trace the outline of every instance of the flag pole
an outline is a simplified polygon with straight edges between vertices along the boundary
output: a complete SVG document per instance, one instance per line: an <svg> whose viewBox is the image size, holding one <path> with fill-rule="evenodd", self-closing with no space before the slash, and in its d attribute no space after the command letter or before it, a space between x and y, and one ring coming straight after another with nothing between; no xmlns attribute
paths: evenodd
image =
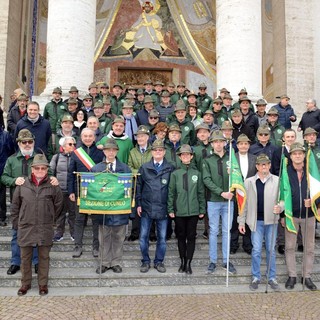
<svg viewBox="0 0 320 320"><path fill-rule="evenodd" d="M307 254L306 240L307 240L308 229L307 225L309 212L309 207L306 207L306 211L305 226L303 241L303 252L302 269L303 277L302 286L302 290L305 291L305 274L306 264L305 262ZM312 152L311 149L311 145L312 144L308 143L308 148L306 166L306 172L308 178L310 152ZM309 183L307 180L307 186L306 199L309 199L310 196L310 192Z"/></svg>
<svg viewBox="0 0 320 320"><path fill-rule="evenodd" d="M102 265L103 261L104 245L105 227L105 214L103 214L102 234L100 237L101 241L102 240L100 244L99 242L99 252L100 256L99 267L99 287L101 287L101 283Z"/></svg>
<svg viewBox="0 0 320 320"><path fill-rule="evenodd" d="M275 245L275 240L277 239L274 239L275 232L275 228L278 227L278 224L276 224L276 218L279 217L277 214L274 214L273 225L272 229L271 246L269 254L269 260L267 256L267 267L266 286L265 293L268 293L268 285L270 273L271 263L273 253ZM285 144L283 141L281 151L280 165L279 172L279 180L277 188L277 195L278 193L277 200L277 204L279 204L280 198L280 185L282 172L283 158L284 148Z"/></svg>
<svg viewBox="0 0 320 320"><path fill-rule="evenodd" d="M231 199L228 199L228 211L227 228L228 232L227 237L227 268L226 283L226 287L230 286L229 285L229 265L230 247L230 223L231 205ZM232 159L231 155L232 149L232 141L230 138L229 145L229 169L230 171L232 167L231 163ZM230 192L231 184L231 172L229 172L229 178L228 185L229 187L228 192Z"/></svg>

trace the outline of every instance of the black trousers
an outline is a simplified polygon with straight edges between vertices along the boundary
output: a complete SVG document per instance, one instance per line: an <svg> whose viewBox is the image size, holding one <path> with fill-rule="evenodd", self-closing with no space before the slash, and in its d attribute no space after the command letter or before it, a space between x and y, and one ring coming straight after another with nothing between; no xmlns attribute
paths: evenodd
<svg viewBox="0 0 320 320"><path fill-rule="evenodd" d="M3 221L3 223L6 219L6 213L7 209L6 202L6 186L1 183L0 184L0 221Z"/></svg>
<svg viewBox="0 0 320 320"><path fill-rule="evenodd" d="M198 216L190 216L186 217L175 217L175 228L176 236L178 240L178 247L180 258L184 258L192 260L195 249L196 235L197 224L198 220Z"/></svg>
<svg viewBox="0 0 320 320"><path fill-rule="evenodd" d="M235 249L236 251L239 247L239 236L241 235L238 229L239 224L238 224L237 220L238 214L238 208L237 203L235 203L234 210L232 225L231 231L230 246L230 250ZM245 251L250 250L252 249L251 236L251 231L247 224L245 226L246 233L243 235L243 242L242 246Z"/></svg>

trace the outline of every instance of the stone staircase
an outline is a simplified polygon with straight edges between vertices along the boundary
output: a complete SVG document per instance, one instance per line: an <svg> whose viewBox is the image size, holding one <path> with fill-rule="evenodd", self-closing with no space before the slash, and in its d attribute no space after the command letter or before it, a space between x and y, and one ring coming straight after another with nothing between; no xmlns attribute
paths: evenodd
<svg viewBox="0 0 320 320"><path fill-rule="evenodd" d="M202 238L203 222L201 221L198 226L198 236L194 258L192 263L193 275L178 274L179 259L176 239L168 240L165 264L168 272L162 274L151 268L149 272L144 274L139 271L141 257L138 241L132 242L124 241L123 273L117 274L110 270L100 276L95 271L99 264L99 259L92 256L91 235L91 226L87 226L85 231L83 253L79 259L72 258L72 252L74 245L67 230L62 241L54 244L51 251L50 274L49 284L51 288L82 287L106 287L110 288L164 286L170 287L177 286L206 286L211 285L222 286L226 284L226 271L221 268L222 261L218 261L218 268L214 274L207 275L206 271L209 260L208 255L209 246L208 241ZM0 278L1 288L19 287L21 273L9 276L5 273L10 264L11 250L10 252L11 226L0 228ZM238 287L246 285L250 282L251 276L250 269L251 257L240 248L236 254L230 256L230 260L235 266L237 270L237 275L229 275L229 283L236 293ZM277 253L277 270L279 283L284 283L287 278L284 257ZM320 242L317 238L316 247L313 280L319 283L320 279ZM301 270L302 253L297 253L298 266L297 270ZM150 243L150 257L154 257L155 243ZM265 254L263 254L263 260L262 273L266 269ZM219 255L221 258L221 243L219 243ZM36 276L34 276L34 285L36 285Z"/></svg>

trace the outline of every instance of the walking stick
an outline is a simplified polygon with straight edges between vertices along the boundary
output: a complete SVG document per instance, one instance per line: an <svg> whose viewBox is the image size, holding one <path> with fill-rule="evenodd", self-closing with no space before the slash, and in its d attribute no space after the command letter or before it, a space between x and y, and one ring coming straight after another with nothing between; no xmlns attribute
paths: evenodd
<svg viewBox="0 0 320 320"><path fill-rule="evenodd" d="M267 266L266 287L265 292L267 295L268 291L268 285L270 273L271 263L271 261L275 245L276 238L275 240L274 238L275 232L275 228L279 225L277 224L276 223L276 218L280 216L276 215L278 214L274 214L272 231L271 242L271 246L269 254L269 260L267 256ZM282 172L283 158L284 148L285 144L283 141L281 152L281 156L279 172L279 182L277 188L277 193L278 195L277 200L277 204L279 204L280 194L280 185Z"/></svg>
<svg viewBox="0 0 320 320"><path fill-rule="evenodd" d="M230 223L231 205L231 201L232 200L228 199L228 211L227 228L228 232L227 237L227 268L226 283L226 287L228 287L229 283L229 265L230 247ZM231 164L231 159L232 159L231 155L232 149L231 151L232 145L231 140L230 138L229 147L229 163L230 171L232 167ZM228 192L230 192L231 182L231 171L229 174L229 180L228 185L229 187Z"/></svg>
<svg viewBox="0 0 320 320"><path fill-rule="evenodd" d="M309 207L306 207L306 213L304 233L303 242L303 254L302 269L303 277L302 286L302 290L305 291L305 272L306 264L305 262L307 254L307 250L306 243L308 231L307 223L308 221ZM308 146L307 163L307 171L305 172L308 172L308 162L309 152L311 152L311 146L309 142ZM307 183L307 188L306 199L309 199L310 195L310 192L309 183Z"/></svg>

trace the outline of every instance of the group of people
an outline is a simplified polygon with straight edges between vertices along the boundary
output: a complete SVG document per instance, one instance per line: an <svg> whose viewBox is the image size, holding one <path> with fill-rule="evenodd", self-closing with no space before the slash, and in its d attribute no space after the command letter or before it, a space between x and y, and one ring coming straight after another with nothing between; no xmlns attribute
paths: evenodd
<svg viewBox="0 0 320 320"><path fill-rule="evenodd" d="M38 274L39 294L48 294L49 254L53 241L61 241L65 235L65 223L69 224L70 236L75 245L72 255L76 259L82 255L84 229L90 216L92 223L92 256L101 258L102 264L95 270L99 274L112 270L116 273L122 273L121 263L127 226L132 219L132 226L128 241L139 240L142 257L140 271L144 274L150 270L149 241L156 241L156 250L153 265L158 272L166 272L165 262L166 242L175 232L181 261L178 272L192 274L191 263L194 255L198 220L204 218L205 226L203 237L209 238L209 261L207 274L215 273L218 261L218 240L220 217L222 233L222 267L234 275L238 271L229 260L229 254L235 254L239 247L239 235L243 234L243 250L252 255L252 278L250 289L256 290L261 280L260 268L262 244L265 243L267 254L267 281L272 289L278 290L279 286L276 279L275 247L276 239L285 253L289 277L285 285L288 290L296 284L295 251L297 235L285 229L283 205L278 196L279 176L281 172L282 154L288 158L288 170L292 193L293 220L297 233L300 228L306 253L302 278L308 289L317 290L311 278L314 255L315 219L307 193L305 157L306 147L312 149L320 169L318 139L320 112L314 100L307 100L307 109L298 126L298 131L302 131L306 146L296 142L296 133L290 125L297 120L287 95L281 96L279 103L266 111L267 102L260 98L254 107L244 88L239 91L239 99L235 104L227 88L220 89L220 95L214 99L207 94L205 83L200 84L198 93L187 90L184 83L163 85L146 80L143 89L127 88L117 81L111 91L107 83L89 85L88 93L81 101L76 86L70 87L70 97L63 102L61 87L54 88L52 99L45 107L42 116L37 102L28 100L27 94L21 93L12 104L8 113L7 130L1 129L1 189L0 200L5 199L6 187L10 187L12 202L11 210L13 228L11 264L7 274L14 274L22 268L22 285L17 294L24 295L31 288L32 260ZM132 173L136 180L135 205L131 214L108 214L104 220L101 215L80 214L77 200L79 193L79 179L75 172L103 172ZM239 211L229 184L230 166L230 152L235 152L247 194L247 202L243 212ZM1 201L1 224L6 226L6 213L5 202Z"/></svg>

